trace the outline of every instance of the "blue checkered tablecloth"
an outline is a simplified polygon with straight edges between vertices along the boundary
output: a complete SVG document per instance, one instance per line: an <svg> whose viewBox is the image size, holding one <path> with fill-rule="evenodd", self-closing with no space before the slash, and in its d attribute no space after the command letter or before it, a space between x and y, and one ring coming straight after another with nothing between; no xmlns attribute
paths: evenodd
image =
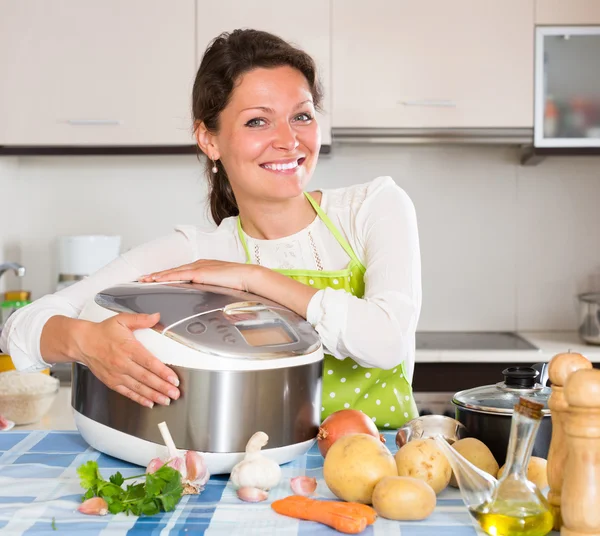
<svg viewBox="0 0 600 536"><path fill-rule="evenodd" d="M192 535L223 536L251 535L262 536L278 535L300 536L306 534L327 536L341 533L317 523L297 520L278 515L270 507L270 501L290 495L289 481L291 477L305 474L316 477L318 481L316 498L334 498L322 478L322 459L316 445L305 455L282 467L283 478L279 485L271 491L267 502L252 504L239 501L226 475L212 477L201 495L184 497L173 512L140 518L125 515L87 516L77 512L82 492L76 472L76 467L89 460L96 460L105 479L118 470L126 477L141 473L139 467L105 455L89 447L77 432L37 431L12 431L0 433L0 533L10 535L41 535L74 534L79 536L122 535ZM418 522L397 522L380 518L362 533L366 536L390 535L399 536L423 536L428 535L471 536L482 534L472 522L457 490L449 487L439 495L436 510L428 519ZM386 432L387 445L395 452L394 435Z"/></svg>

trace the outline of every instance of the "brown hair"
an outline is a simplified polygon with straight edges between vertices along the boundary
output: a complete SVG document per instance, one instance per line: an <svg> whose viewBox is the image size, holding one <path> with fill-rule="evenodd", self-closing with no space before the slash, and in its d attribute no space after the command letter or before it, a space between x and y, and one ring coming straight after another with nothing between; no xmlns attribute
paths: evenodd
<svg viewBox="0 0 600 536"><path fill-rule="evenodd" d="M278 37L267 32L249 29L241 30L237 29L230 33L223 33L213 40L206 50L196 76L193 88L192 105L194 124L203 123L209 132L218 133L220 112L227 106L236 83L242 75L256 68L273 68L283 66L289 66L301 72L309 84L315 107L319 109L322 97L322 91L318 78L315 63L309 55ZM209 183L209 191L211 215L218 226L225 217L239 215L239 210L226 172L220 160L216 164L218 173L212 173L213 163L207 158L206 167Z"/></svg>

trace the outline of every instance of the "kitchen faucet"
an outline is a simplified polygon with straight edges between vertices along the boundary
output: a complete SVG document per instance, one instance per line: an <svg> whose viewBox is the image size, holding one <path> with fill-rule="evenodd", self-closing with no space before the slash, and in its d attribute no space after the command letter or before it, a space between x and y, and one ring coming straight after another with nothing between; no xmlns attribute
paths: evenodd
<svg viewBox="0 0 600 536"><path fill-rule="evenodd" d="M18 277L22 277L25 275L26 271L25 267L18 263L12 262L8 262L0 264L0 278L7 271L12 270Z"/></svg>

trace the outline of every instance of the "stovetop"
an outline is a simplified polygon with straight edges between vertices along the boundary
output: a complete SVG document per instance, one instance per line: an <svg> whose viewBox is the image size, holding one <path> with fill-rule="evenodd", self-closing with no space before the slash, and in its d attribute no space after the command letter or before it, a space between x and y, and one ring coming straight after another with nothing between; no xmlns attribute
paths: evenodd
<svg viewBox="0 0 600 536"><path fill-rule="evenodd" d="M416 350L538 350L538 348L514 332L439 332L416 332Z"/></svg>

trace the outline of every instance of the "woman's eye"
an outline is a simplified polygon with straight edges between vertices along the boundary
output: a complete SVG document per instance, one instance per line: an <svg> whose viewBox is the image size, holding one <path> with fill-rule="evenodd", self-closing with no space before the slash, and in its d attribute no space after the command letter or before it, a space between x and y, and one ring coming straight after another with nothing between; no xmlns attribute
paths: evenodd
<svg viewBox="0 0 600 536"><path fill-rule="evenodd" d="M301 113L296 116L295 119L303 122L307 122L313 119L312 115L308 113Z"/></svg>
<svg viewBox="0 0 600 536"><path fill-rule="evenodd" d="M264 119L260 118L253 118L246 123L245 126L250 127L258 127L262 126L266 123Z"/></svg>

